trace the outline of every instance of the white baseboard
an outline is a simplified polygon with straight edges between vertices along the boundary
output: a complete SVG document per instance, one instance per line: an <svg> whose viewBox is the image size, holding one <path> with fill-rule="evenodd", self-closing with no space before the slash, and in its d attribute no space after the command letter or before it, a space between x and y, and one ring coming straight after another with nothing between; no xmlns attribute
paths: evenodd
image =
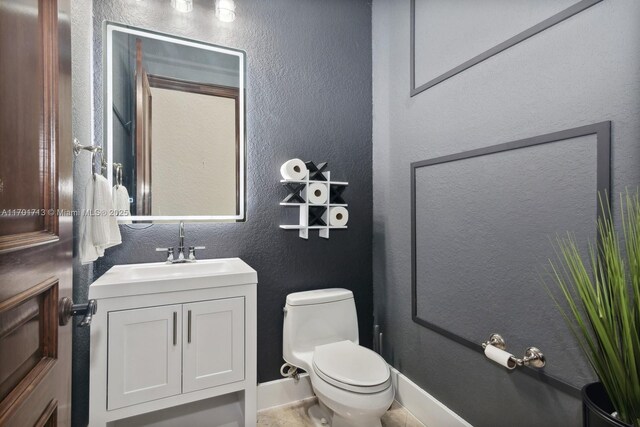
<svg viewBox="0 0 640 427"><path fill-rule="evenodd" d="M473 427L458 415L421 388L393 367L390 367L392 374L392 379L396 392L395 399L410 412L421 422L427 426L432 427Z"/></svg>
<svg viewBox="0 0 640 427"><path fill-rule="evenodd" d="M310 381L308 374L305 373L300 375L297 381L292 378L285 378L264 383L258 384L257 391L257 405L258 411L269 408L293 403L297 401L309 398L314 397Z"/></svg>
<svg viewBox="0 0 640 427"><path fill-rule="evenodd" d="M473 427L467 422L413 382L397 370L390 366L393 384L396 391L395 399L425 425L431 427ZM257 401L258 411L273 407L291 404L314 396L308 374L301 374L298 381L291 378L286 378L259 384L257 388Z"/></svg>

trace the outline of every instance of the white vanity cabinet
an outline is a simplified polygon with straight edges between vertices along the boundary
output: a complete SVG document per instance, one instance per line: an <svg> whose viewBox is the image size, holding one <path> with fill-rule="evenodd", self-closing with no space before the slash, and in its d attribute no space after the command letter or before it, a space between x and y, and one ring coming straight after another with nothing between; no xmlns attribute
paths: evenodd
<svg viewBox="0 0 640 427"><path fill-rule="evenodd" d="M182 348L178 320L181 316L181 304L110 312L108 316L108 355L107 359L108 367L108 409L115 409L180 394L182 390Z"/></svg>
<svg viewBox="0 0 640 427"><path fill-rule="evenodd" d="M233 298L231 299L207 301L183 305L183 322L186 326L187 330L183 344L183 372L182 383L184 392L190 392L217 386L242 380L244 376L244 339L238 339L244 337L244 298Z"/></svg>
<svg viewBox="0 0 640 427"><path fill-rule="evenodd" d="M115 266L90 286L89 297L97 300L98 308L91 327L90 405L90 426L104 426L111 422L163 409L224 395L234 395L245 426L256 426L256 272L238 258L218 260L205 260L183 265L147 264Z"/></svg>

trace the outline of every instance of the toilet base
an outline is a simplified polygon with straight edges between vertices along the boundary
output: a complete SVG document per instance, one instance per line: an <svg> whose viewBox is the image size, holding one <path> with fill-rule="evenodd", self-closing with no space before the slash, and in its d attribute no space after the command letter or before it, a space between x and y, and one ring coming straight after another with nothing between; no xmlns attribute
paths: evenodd
<svg viewBox="0 0 640 427"><path fill-rule="evenodd" d="M344 418L339 415L334 413L319 400L318 403L308 409L308 415L315 427L383 427L379 418L361 418L357 420Z"/></svg>
<svg viewBox="0 0 640 427"><path fill-rule="evenodd" d="M350 419L348 420L337 415L334 415L332 422L331 427L382 427L381 420L378 418L374 418L360 419L356 420Z"/></svg>
<svg viewBox="0 0 640 427"><path fill-rule="evenodd" d="M330 410L324 405L320 402L319 402L309 408L307 413L312 422L315 427L331 427L331 418L332 414Z"/></svg>

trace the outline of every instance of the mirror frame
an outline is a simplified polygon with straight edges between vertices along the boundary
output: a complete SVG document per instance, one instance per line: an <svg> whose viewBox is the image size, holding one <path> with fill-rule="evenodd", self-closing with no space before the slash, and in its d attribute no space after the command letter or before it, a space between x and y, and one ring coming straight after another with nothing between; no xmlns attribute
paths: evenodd
<svg viewBox="0 0 640 427"><path fill-rule="evenodd" d="M238 166L239 182L237 191L238 203L238 211L236 215L183 215L163 216L149 215L145 216L137 215L118 217L118 221L155 222L199 221L204 222L240 222L246 220L246 124L245 120L246 108L245 104L246 86L246 52L238 49L230 48L160 32L138 28L114 22L105 21L103 34L104 48L103 62L104 112L104 142L106 146L107 177L110 187L113 187L113 131L114 115L113 108L108 107L113 105L113 72L112 67L113 35L114 31L140 36L220 53L228 54L238 57L239 63L239 132L238 136L239 144Z"/></svg>

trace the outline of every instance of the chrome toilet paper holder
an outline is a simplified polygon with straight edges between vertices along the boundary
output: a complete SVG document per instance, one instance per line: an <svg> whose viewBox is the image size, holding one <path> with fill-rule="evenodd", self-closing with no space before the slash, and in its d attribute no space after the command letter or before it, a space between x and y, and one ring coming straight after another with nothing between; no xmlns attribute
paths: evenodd
<svg viewBox="0 0 640 427"><path fill-rule="evenodd" d="M511 360L518 366L528 366L536 368L543 368L546 363L546 359L541 350L536 347L528 347L525 351L524 357L520 358L511 355ZM488 341L482 343L482 348L484 349L489 345L493 346L506 351L506 342L500 334L494 333L490 335L490 336Z"/></svg>

